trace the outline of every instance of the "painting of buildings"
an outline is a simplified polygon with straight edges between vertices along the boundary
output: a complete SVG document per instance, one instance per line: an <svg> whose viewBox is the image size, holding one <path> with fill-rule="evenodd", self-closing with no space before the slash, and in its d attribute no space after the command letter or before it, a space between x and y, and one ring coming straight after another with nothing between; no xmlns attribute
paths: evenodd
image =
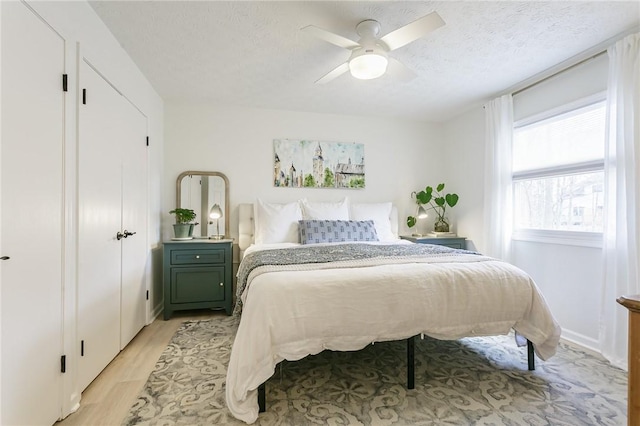
<svg viewBox="0 0 640 426"><path fill-rule="evenodd" d="M279 187L343 188L361 189L365 187L364 145L356 143L327 142L304 140L274 139L274 186Z"/></svg>

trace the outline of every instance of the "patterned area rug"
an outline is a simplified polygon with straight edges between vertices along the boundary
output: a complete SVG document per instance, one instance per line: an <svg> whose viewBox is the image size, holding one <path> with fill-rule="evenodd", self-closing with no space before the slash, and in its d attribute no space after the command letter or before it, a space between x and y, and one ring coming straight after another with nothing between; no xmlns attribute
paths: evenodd
<svg viewBox="0 0 640 426"><path fill-rule="evenodd" d="M627 374L599 358L562 343L554 357L547 361L536 360L536 371L527 371L526 348L517 348L512 335L483 338L468 338L457 341L441 341L429 338L416 339L416 390L406 390L406 345L405 341L376 343L356 352L324 352L299 361L282 363L267 384L267 411L259 416L257 425L588 425L626 425ZM225 405L225 384L226 370L237 324L235 316L216 319L184 322L159 359L143 390L124 421L124 425L182 425L245 424L233 417Z"/></svg>

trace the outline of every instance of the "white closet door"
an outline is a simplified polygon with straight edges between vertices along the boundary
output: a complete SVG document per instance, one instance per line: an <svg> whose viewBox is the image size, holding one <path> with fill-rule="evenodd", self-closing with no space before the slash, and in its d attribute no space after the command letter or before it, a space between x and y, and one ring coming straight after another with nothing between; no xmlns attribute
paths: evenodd
<svg viewBox="0 0 640 426"><path fill-rule="evenodd" d="M22 2L0 2L2 8L1 59L2 63L1 170L1 255L11 258L0 262L2 288L1 292L2 358L1 371L2 401L0 425L51 425L61 416L61 386L63 265L62 255L63 239L63 150L64 94L62 90L65 41Z"/></svg>
<svg viewBox="0 0 640 426"><path fill-rule="evenodd" d="M118 129L121 124L119 110L124 107L123 97L94 70L85 61L81 60L80 69L80 90L86 89L86 104L79 105L79 153L78 188L79 192L78 269L78 339L83 343L82 354L79 359L78 385L83 390L120 351L120 285L121 243L116 237L117 232L122 231L121 205L122 169Z"/></svg>
<svg viewBox="0 0 640 426"><path fill-rule="evenodd" d="M145 324L146 314L146 293L145 270L148 258L147 239L147 158L146 138L147 132L146 119L133 105L129 104L121 109L122 117L121 137L123 158L122 215L122 228L127 231L136 233L122 240L121 322L121 332L120 349L124 348Z"/></svg>

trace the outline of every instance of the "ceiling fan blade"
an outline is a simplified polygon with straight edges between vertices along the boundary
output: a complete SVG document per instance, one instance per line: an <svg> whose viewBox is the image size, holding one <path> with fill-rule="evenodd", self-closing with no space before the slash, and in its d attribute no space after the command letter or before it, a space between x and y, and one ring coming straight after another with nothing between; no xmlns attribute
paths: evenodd
<svg viewBox="0 0 640 426"><path fill-rule="evenodd" d="M388 57L389 62L387 69L387 73L394 78L402 81L407 82L415 78L416 76L415 72L408 68L403 64L394 58Z"/></svg>
<svg viewBox="0 0 640 426"><path fill-rule="evenodd" d="M390 51L396 49L412 42L432 31L445 25L445 23L437 12L433 12L421 18L394 31L382 37L381 40L388 46Z"/></svg>
<svg viewBox="0 0 640 426"><path fill-rule="evenodd" d="M345 62L334 69L325 75L315 82L317 84L322 84L327 83L331 81L349 70L349 65Z"/></svg>
<svg viewBox="0 0 640 426"><path fill-rule="evenodd" d="M345 48L350 50L360 46L358 43L342 36L336 34L315 26L310 25L301 29L301 30L313 35L316 37L326 41L337 46Z"/></svg>

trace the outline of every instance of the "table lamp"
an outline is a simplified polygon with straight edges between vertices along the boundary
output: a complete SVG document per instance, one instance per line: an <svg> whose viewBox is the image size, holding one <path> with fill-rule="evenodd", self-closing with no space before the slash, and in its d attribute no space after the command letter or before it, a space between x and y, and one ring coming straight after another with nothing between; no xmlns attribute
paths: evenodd
<svg viewBox="0 0 640 426"><path fill-rule="evenodd" d="M223 212L218 204L214 204L210 210L209 217L216 220L216 235L211 236L210 239L214 239L219 240L223 238L220 234L219 227L219 219L223 216ZM211 220L209 223L212 224Z"/></svg>

